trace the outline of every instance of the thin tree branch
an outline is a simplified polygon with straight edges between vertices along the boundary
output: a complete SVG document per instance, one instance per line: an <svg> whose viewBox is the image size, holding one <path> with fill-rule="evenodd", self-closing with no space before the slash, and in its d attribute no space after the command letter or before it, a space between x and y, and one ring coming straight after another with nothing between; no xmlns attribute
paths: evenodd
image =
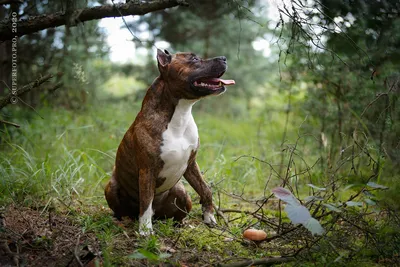
<svg viewBox="0 0 400 267"><path fill-rule="evenodd" d="M241 213L243 214L250 215L265 223L271 225L269 226L277 227L277 225L269 220L265 217L255 212L248 211L244 210L228 209L220 209L219 211L223 213Z"/></svg>
<svg viewBox="0 0 400 267"><path fill-rule="evenodd" d="M0 0L0 5L15 4L21 4L24 2L21 0Z"/></svg>
<svg viewBox="0 0 400 267"><path fill-rule="evenodd" d="M224 267L233 267L252 266L256 265L271 266L276 264L280 264L293 261L296 259L292 257L277 257L275 258L264 258L256 259L252 260L252 259L242 261L234 263L224 264L220 264L217 266Z"/></svg>
<svg viewBox="0 0 400 267"><path fill-rule="evenodd" d="M0 123L11 125L17 128L21 128L19 127L21 126L15 123L3 120L0 119Z"/></svg>
<svg viewBox="0 0 400 267"><path fill-rule="evenodd" d="M6 106L11 103L13 98L18 97L35 88L38 87L45 82L54 77L54 75L52 74L48 74L40 78L35 81L28 84L17 90L16 94L12 94L11 92L5 97L1 99L0 100L0 110Z"/></svg>
<svg viewBox="0 0 400 267"><path fill-rule="evenodd" d="M59 88L63 86L63 84L64 83L60 82L56 84L52 87L47 90L49 91L47 92L52 93Z"/></svg>
<svg viewBox="0 0 400 267"><path fill-rule="evenodd" d="M151 12L181 5L182 6L187 6L188 4L183 0L157 0L149 2L141 2L133 1L125 4L105 5L88 8L80 9L73 11L70 15L71 20L69 26L76 26L78 23L93 20L111 17L118 17L132 15L143 15ZM66 14L63 12L56 12L56 13L31 17L31 18L19 20L17 23L17 33L12 33L12 22L10 19L6 19L0 22L0 41L10 40L16 36L21 36L32 33L49 28L57 27L66 24Z"/></svg>

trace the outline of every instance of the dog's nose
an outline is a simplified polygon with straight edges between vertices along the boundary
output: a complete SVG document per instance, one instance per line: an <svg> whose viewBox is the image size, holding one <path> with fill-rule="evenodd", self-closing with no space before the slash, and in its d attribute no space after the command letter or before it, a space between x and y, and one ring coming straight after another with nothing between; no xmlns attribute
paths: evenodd
<svg viewBox="0 0 400 267"><path fill-rule="evenodd" d="M225 62L227 61L226 57L224 56L220 56L219 59Z"/></svg>

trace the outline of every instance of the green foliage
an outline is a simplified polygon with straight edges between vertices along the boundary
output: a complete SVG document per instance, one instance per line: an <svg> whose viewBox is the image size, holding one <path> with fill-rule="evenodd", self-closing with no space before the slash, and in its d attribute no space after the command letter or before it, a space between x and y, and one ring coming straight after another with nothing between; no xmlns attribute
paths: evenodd
<svg viewBox="0 0 400 267"><path fill-rule="evenodd" d="M353 58L360 58L369 57L371 62L365 61L365 63L374 65L378 68L384 70L383 64L389 61L397 65L400 61L400 56L398 48L400 40L400 36L399 32L400 22L397 15L400 8L399 2L393 1L384 2L376 1L372 1L367 3L359 2L356 4L352 4L341 1L321 1L323 13L319 15L324 19L334 18L340 16L346 19L351 14L355 19L351 27L343 28L346 35L334 32L329 36L329 45L333 48L336 53L345 54ZM359 64L357 59L354 63Z"/></svg>
<svg viewBox="0 0 400 267"><path fill-rule="evenodd" d="M116 75L112 77L102 86L104 89L104 93L108 94L107 95L107 98L110 98L110 96L119 97L123 97L136 96L138 93L138 89L144 88L147 86L142 83L139 82L134 78L130 76L122 76Z"/></svg>
<svg viewBox="0 0 400 267"><path fill-rule="evenodd" d="M173 220L174 219L165 219L167 220L163 220L157 221L157 226L156 224L157 230L158 228L157 234L164 237L172 237L176 234L175 233L174 227L175 223Z"/></svg>
<svg viewBox="0 0 400 267"><path fill-rule="evenodd" d="M142 238L139 242L139 247L141 247L141 248L140 252L143 253L144 252L148 252L150 256L151 255L154 255L154 253L159 253L160 251L160 244L158 239L157 236L153 235L150 236L146 238Z"/></svg>
<svg viewBox="0 0 400 267"><path fill-rule="evenodd" d="M129 258L136 259L145 259L149 260L150 263L155 263L164 261L170 257L171 255L167 253L164 253L156 254L152 252L148 251L144 249L138 249L137 251L129 256Z"/></svg>

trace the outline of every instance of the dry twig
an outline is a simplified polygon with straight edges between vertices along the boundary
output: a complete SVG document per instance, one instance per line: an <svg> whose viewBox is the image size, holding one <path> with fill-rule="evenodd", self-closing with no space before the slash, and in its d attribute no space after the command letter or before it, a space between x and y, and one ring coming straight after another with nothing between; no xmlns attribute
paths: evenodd
<svg viewBox="0 0 400 267"><path fill-rule="evenodd" d="M252 266L258 265L269 266L290 262L295 260L295 258L291 257L278 257L274 258L269 258L251 259L233 263L225 264L220 264L217 266L224 267L233 267Z"/></svg>

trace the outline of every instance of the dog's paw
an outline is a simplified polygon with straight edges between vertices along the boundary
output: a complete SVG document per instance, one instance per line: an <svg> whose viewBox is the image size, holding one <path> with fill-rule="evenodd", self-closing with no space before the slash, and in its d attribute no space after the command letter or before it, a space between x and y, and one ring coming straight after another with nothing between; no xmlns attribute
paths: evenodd
<svg viewBox="0 0 400 267"><path fill-rule="evenodd" d="M140 236L146 237L147 236L153 235L154 234L153 229L151 223L150 225L148 224L139 224L139 232Z"/></svg>
<svg viewBox="0 0 400 267"><path fill-rule="evenodd" d="M216 220L214 216L211 212L204 212L203 215L203 219L204 223L210 226L216 226L217 224Z"/></svg>
<svg viewBox="0 0 400 267"><path fill-rule="evenodd" d="M139 216L139 234L142 236L148 236L152 234L153 234L152 219L153 214L152 203L150 202L149 206L143 214L142 216Z"/></svg>
<svg viewBox="0 0 400 267"><path fill-rule="evenodd" d="M142 217L140 218L139 219L139 234L142 236L148 236L153 234L153 230L151 218L148 218Z"/></svg>
<svg viewBox="0 0 400 267"><path fill-rule="evenodd" d="M138 230L140 231L139 232L140 236L145 237L149 236L154 234L153 230L148 228L142 228Z"/></svg>

